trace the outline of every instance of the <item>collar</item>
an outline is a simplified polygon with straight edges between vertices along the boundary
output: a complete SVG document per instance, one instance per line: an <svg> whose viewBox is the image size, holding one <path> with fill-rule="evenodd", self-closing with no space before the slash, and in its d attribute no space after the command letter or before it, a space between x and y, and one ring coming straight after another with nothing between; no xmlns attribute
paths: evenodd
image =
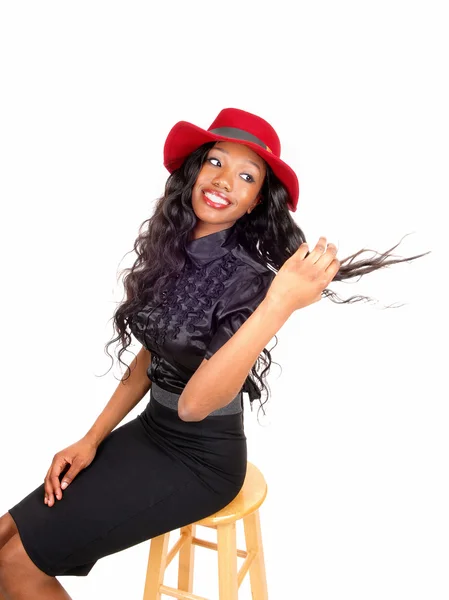
<svg viewBox="0 0 449 600"><path fill-rule="evenodd" d="M199 267L209 263L225 255L237 245L237 240L236 229L235 224L229 228L215 232L187 242L186 245L186 251L191 261Z"/></svg>

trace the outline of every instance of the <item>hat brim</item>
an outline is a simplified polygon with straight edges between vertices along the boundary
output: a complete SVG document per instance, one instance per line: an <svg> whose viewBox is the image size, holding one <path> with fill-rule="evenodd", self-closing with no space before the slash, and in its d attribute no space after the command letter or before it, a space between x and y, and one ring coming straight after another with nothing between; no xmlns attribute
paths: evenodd
<svg viewBox="0 0 449 600"><path fill-rule="evenodd" d="M299 183L296 174L286 163L276 156L255 143L244 140L219 135L212 133L186 121L180 121L173 126L166 139L164 146L164 165L170 173L171 173L181 166L187 156L204 143L212 141L227 141L240 143L249 147L267 162L275 174L280 180L286 188L289 196L289 201L288 205L291 212L295 212L297 207L299 192Z"/></svg>

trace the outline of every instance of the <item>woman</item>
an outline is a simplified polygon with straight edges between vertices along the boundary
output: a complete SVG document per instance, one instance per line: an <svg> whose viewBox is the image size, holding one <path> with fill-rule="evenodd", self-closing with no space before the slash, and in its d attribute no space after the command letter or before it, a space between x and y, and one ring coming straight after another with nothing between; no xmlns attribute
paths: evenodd
<svg viewBox="0 0 449 600"><path fill-rule="evenodd" d="M239 493L245 477L247 461L242 392L248 392L251 405L265 387L258 371L261 351L269 358L262 375L270 369L271 357L265 346L295 311L325 297L339 298L326 287L331 281L349 279L410 258L386 261L389 251L375 259L352 262L356 254L340 262L336 257L336 246L322 237L310 252L303 233L289 214L297 209L299 189L296 173L280 159L280 140L271 125L256 115L237 109L223 109L207 131L186 122L178 122L169 133L164 148L164 163L170 172L165 190L145 231L140 232L134 247L138 257L124 279L126 299L114 313L114 325L119 335L107 344L120 340L119 362L133 335L143 345L103 412L82 439L56 454L43 483L0 518L0 589L11 598L58 599L69 598L55 575L87 575L98 559L200 519L226 506ZM150 389L150 400L142 413L126 424L116 427ZM365 299L357 296L344 302Z"/></svg>

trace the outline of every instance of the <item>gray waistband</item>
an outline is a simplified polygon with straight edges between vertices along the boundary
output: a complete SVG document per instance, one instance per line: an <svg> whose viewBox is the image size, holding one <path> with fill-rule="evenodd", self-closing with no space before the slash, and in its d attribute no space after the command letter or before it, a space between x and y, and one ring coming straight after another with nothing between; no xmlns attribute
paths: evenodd
<svg viewBox="0 0 449 600"><path fill-rule="evenodd" d="M150 388L150 400L152 396L158 402L170 408L177 410L180 394L168 391L160 387L153 381ZM217 416L242 412L242 392L239 392L235 398L230 403L223 407L215 410L207 416Z"/></svg>

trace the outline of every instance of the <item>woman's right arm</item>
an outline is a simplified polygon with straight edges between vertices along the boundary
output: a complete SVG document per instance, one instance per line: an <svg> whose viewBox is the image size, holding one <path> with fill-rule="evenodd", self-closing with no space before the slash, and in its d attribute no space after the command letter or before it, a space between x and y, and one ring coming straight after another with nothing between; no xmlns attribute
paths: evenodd
<svg viewBox="0 0 449 600"><path fill-rule="evenodd" d="M151 361L151 353L146 348L142 347L135 358L130 365L131 373L125 381L121 380L109 401L91 428L84 437L97 447L103 440L141 400L151 387L151 382L146 374Z"/></svg>
<svg viewBox="0 0 449 600"><path fill-rule="evenodd" d="M85 436L77 442L55 454L51 465L44 480L44 503L52 507L56 499L62 500L62 492L73 480L80 471L88 466L94 459L98 446L104 439L137 404L141 400L151 387L151 382L146 373L151 361L151 353L143 347L130 365L131 373L125 382L122 378L108 403ZM70 465L61 482L59 478L61 474Z"/></svg>

